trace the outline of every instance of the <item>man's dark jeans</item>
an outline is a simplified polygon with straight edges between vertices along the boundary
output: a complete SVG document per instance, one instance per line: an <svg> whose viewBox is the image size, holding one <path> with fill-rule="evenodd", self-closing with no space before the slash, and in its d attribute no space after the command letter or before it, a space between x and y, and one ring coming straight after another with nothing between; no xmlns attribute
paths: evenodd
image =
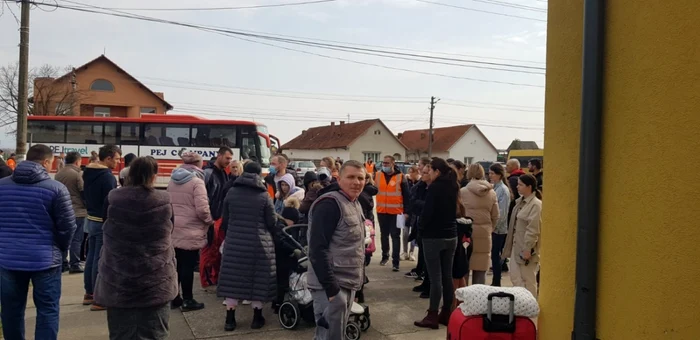
<svg viewBox="0 0 700 340"><path fill-rule="evenodd" d="M30 281L33 287L33 300L37 313L34 339L57 339L59 327L59 302L61 295L61 277L62 269L60 265L54 268L42 271L34 272L15 271L0 269L0 305L2 305L1 316L3 328L4 339L25 339L25 312Z"/></svg>
<svg viewBox="0 0 700 340"><path fill-rule="evenodd" d="M400 261L401 228L400 230L397 226L397 215L387 214L380 213L382 214L377 214L381 235L381 240L382 260L389 258L389 238L391 235L392 265L398 268Z"/></svg>
<svg viewBox="0 0 700 340"><path fill-rule="evenodd" d="M94 287L98 273L98 269L101 249L103 244L103 230L102 232L103 223L87 220L86 222L89 230L88 247L88 254L87 256L84 274L84 286L86 294L93 294Z"/></svg>
<svg viewBox="0 0 700 340"><path fill-rule="evenodd" d="M80 264L81 256L81 251L84 235L84 224L87 218L83 217L77 217L76 220L77 228L75 232L72 237L70 245L69 251L63 252L64 264L64 268L66 265L66 257L69 257L68 266L71 269L78 269Z"/></svg>

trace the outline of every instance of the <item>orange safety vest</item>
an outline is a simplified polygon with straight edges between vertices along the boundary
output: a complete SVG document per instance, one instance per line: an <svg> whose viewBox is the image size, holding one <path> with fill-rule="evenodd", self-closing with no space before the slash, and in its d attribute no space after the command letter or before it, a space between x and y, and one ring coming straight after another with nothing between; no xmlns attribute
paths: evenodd
<svg viewBox="0 0 700 340"><path fill-rule="evenodd" d="M404 213L403 206L403 198L401 190L401 184L403 180L403 174L399 173L392 177L388 183L386 181L384 172L380 171L375 174L375 185L379 188L378 193L376 196L376 212L379 213L398 215Z"/></svg>
<svg viewBox="0 0 700 340"><path fill-rule="evenodd" d="M13 159L8 159L6 163L8 166L9 167L14 171L16 167L16 161Z"/></svg>
<svg viewBox="0 0 700 340"><path fill-rule="evenodd" d="M365 169L368 174L370 174L374 173L375 168L374 164L365 163Z"/></svg>

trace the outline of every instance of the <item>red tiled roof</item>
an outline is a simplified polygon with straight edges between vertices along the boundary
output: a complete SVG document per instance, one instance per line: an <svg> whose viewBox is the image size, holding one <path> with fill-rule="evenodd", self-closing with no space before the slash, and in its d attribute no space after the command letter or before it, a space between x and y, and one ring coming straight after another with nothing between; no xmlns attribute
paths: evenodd
<svg viewBox="0 0 700 340"><path fill-rule="evenodd" d="M324 149L347 148L358 138L364 134L368 130L376 123L382 121L378 119L366 120L351 123L337 124L317 127L313 127L303 131L302 134L291 140L282 146L282 149L299 149L303 150Z"/></svg>
<svg viewBox="0 0 700 340"><path fill-rule="evenodd" d="M475 125L470 124L468 125L463 125L440 128L433 128L433 152L446 152L470 129ZM400 139L402 143L406 146L409 151L427 152L429 147L429 129L424 129L422 130L411 130L403 132Z"/></svg>

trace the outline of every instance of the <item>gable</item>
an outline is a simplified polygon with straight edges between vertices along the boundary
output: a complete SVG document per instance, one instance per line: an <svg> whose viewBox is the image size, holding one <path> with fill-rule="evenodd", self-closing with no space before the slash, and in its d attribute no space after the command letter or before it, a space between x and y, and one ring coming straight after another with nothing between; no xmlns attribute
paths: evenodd
<svg viewBox="0 0 700 340"><path fill-rule="evenodd" d="M303 131L300 135L291 140L282 146L282 149L313 150L316 149L340 149L347 148L358 138L373 126L378 119L366 120L348 124L334 124L325 126L313 127Z"/></svg>
<svg viewBox="0 0 700 340"><path fill-rule="evenodd" d="M451 127L435 128L433 130L433 141L432 152L448 152L453 145L467 133L467 131L474 125L460 125ZM400 139L409 151L415 152L416 151L423 153L428 152L429 146L429 129L423 129L421 130L411 130L403 132Z"/></svg>

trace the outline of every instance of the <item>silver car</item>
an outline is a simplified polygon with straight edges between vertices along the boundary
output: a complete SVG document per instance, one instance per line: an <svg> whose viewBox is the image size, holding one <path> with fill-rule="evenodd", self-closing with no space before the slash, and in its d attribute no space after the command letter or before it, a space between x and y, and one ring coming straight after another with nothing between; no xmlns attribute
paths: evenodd
<svg viewBox="0 0 700 340"><path fill-rule="evenodd" d="M313 161L291 161L290 166L296 171L298 179L302 183L297 183L297 185L303 185L303 178L306 173L310 171L316 173L317 169L316 170L316 166Z"/></svg>

